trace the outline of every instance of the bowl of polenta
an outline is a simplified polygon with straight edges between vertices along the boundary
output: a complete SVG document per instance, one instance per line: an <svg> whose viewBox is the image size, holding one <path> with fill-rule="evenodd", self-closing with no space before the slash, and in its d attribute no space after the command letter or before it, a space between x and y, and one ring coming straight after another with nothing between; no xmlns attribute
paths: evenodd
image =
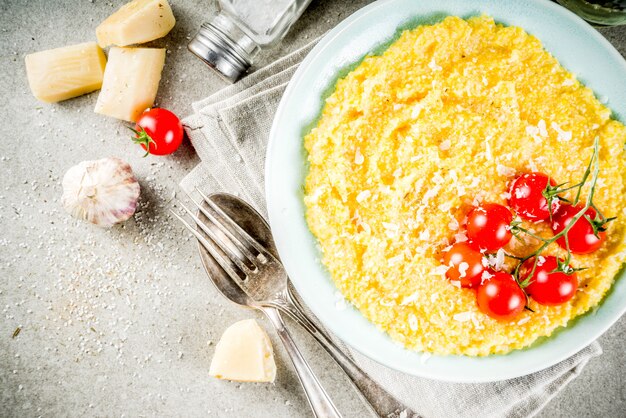
<svg viewBox="0 0 626 418"><path fill-rule="evenodd" d="M621 276L626 257L626 126L626 63L616 50L590 26L565 9L547 1L505 2L484 0L480 2L387 0L363 8L327 34L306 57L287 87L274 119L266 159L266 194L271 227L282 260L298 293L323 324L352 348L389 367L418 376L457 382L484 382L512 378L547 368L578 352L608 329L626 310L626 280Z"/></svg>

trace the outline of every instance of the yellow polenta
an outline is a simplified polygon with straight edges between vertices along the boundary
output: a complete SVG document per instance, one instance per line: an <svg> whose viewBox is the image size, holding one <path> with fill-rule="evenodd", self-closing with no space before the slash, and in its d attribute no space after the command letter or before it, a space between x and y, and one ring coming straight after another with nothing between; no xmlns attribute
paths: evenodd
<svg viewBox="0 0 626 418"><path fill-rule="evenodd" d="M540 41L517 27L503 27L487 16L465 20L450 16L440 23L404 32L381 56L370 56L336 84L334 92L327 98L320 120L304 139L310 165L306 181L307 222L323 251L323 261L340 292L372 322L408 348L440 354L488 355L525 347L598 304L610 288L625 259L625 175L624 150L626 127L611 118L611 111L543 49ZM580 289L570 302L551 308L529 302L534 313L527 311L511 322L499 322L478 311L473 290L454 287L446 278L440 260L441 250L461 237L466 209L480 200L506 204L509 182L520 173L540 170L560 182L576 183L582 178L597 136L600 144L600 175L594 201L606 216L619 217L609 225L607 242L595 254L573 257L573 267L589 267L579 273ZM514 254L530 253L530 248L513 240L505 250ZM564 255L556 244L543 254ZM543 225L525 225L548 235Z"/></svg>

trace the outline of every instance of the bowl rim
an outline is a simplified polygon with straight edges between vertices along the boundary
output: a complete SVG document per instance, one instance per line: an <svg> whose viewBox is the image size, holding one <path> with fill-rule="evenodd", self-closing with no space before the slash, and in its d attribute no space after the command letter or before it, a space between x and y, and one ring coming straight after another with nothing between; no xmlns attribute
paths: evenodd
<svg viewBox="0 0 626 418"><path fill-rule="evenodd" d="M268 143L265 168L265 189L269 219L279 253L293 284L305 303L325 326L349 346L373 360L393 369L413 375L442 381L473 383L503 380L529 374L552 366L580 351L600 336L626 312L626 300L621 303L620 298L626 299L626 280L620 280L624 272L618 273L612 287L596 309L578 317L566 327L560 327L543 343L509 353L482 357L460 356L434 356L437 367L430 367L433 360L425 361L430 355L406 349L391 341L390 336L384 335L397 349L381 343L377 334L383 334L353 307L346 311L353 311L371 326L368 331L361 330L364 325L353 315L338 311L329 302L328 285L335 287L328 273L318 260L317 273L306 272L305 268L314 269L310 245L303 251L308 252L302 260L303 244L299 245L298 238L316 239L308 229L303 213L294 200L302 197L301 190L296 191L286 178L284 168L274 161L288 162L287 155L294 157L293 144L288 155L280 148L286 145L284 131L285 125L298 123L293 117L293 104L302 88L319 87L309 79L314 64L333 55L331 51L346 33L352 28L392 7L399 7L408 0L382 0L364 7L348 17L323 37L304 59L288 84L275 114ZM587 36L590 43L600 47L605 61L618 65L611 73L626 75L626 63L617 50L600 34L588 24L567 9L546 0L526 0L519 3L535 8L534 12L550 12L564 21L563 26L571 25L578 34ZM436 7L427 3L424 14L433 9L440 11L450 4L461 3L456 0L439 0ZM626 116L626 88L619 92L618 102L621 108L617 116ZM481 0L473 5L496 7L493 0ZM323 290L313 289L307 279L317 280ZM301 222L304 222L308 238L302 235ZM523 353L540 353L539 360ZM591 80L581 80L587 86L595 84ZM489 13L499 23L502 17ZM515 363L525 362L514 367L510 366L511 360ZM547 51L553 52L540 37ZM376 345L367 344L375 339ZM565 68L573 66L570 61ZM301 133L297 141L302 142ZM292 192L285 193L285 187ZM345 68L350 62L339 68Z"/></svg>

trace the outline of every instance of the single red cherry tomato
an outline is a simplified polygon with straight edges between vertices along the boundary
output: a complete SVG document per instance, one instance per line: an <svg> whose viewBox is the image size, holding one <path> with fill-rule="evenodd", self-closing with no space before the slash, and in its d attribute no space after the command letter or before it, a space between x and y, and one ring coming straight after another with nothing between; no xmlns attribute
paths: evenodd
<svg viewBox="0 0 626 418"><path fill-rule="evenodd" d="M540 257L539 257L533 274L528 285L525 290L534 300L543 305L560 305L570 300L576 293L578 286L578 281L576 273L567 274L561 271L555 272L558 266L557 258L553 256ZM532 271L534 263L534 259L529 259L522 264L523 274L526 280Z"/></svg>
<svg viewBox="0 0 626 418"><path fill-rule="evenodd" d="M485 314L495 319L502 320L509 320L520 314L524 309L526 298L524 293L511 274L500 272L496 272L492 277L484 281L477 289L476 293L478 308Z"/></svg>
<svg viewBox="0 0 626 418"><path fill-rule="evenodd" d="M173 153L181 144L183 140L183 128L179 119L175 114L168 110L160 108L153 108L144 112L138 119L134 130L135 134L133 138L134 142L140 144L143 149L146 150L146 154L165 155Z"/></svg>
<svg viewBox="0 0 626 418"><path fill-rule="evenodd" d="M550 217L550 213L546 197L543 194L548 184L552 186L556 186L556 182L543 173L534 172L532 173L523 174L515 179L512 184L510 190L509 206L522 218L532 221L546 220ZM558 205L558 200L552 200L552 212L554 213Z"/></svg>
<svg viewBox="0 0 626 418"><path fill-rule="evenodd" d="M570 252L577 254L587 254L596 251L606 239L606 232L598 232L598 236L595 236L592 224L583 216L576 221L576 222L566 234L568 238ZM562 232L570 223L577 213L579 213L584 207L580 205L561 205L558 211L554 214L552 222L552 229L555 234ZM590 219L594 220L596 216L596 211L592 208L588 208L585 213ZM562 248L566 248L565 235L556 241Z"/></svg>
<svg viewBox="0 0 626 418"><path fill-rule="evenodd" d="M505 246L511 239L510 225L513 218L509 209L502 205L491 203L484 203L479 206L472 209L468 215L467 222L467 232L470 240L481 249L489 251L495 251Z"/></svg>
<svg viewBox="0 0 626 418"><path fill-rule="evenodd" d="M481 283L481 276L484 270L482 262L483 256L478 250L474 248L466 242L455 243L443 256L443 264L450 267L446 273L447 278L453 281L460 281L462 287L475 287Z"/></svg>

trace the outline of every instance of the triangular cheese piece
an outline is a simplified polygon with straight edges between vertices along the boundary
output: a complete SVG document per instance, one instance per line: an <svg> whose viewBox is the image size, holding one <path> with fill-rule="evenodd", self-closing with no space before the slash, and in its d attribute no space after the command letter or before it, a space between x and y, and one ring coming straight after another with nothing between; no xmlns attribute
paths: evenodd
<svg viewBox="0 0 626 418"><path fill-rule="evenodd" d="M214 377L233 381L256 382L273 382L276 374L276 367L271 343L267 335L254 319L250 319L237 322L226 329L216 347L213 359L211 363L209 374Z"/></svg>

